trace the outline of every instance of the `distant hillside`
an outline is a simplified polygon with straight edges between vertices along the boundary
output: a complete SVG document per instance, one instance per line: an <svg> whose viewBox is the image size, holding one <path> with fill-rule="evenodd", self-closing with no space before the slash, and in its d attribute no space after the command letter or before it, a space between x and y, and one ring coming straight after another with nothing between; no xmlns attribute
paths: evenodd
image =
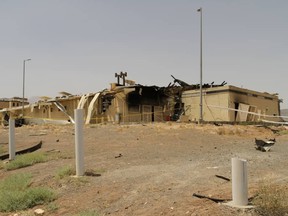
<svg viewBox="0 0 288 216"><path fill-rule="evenodd" d="M288 116L288 109L281 109L281 110L280 113L281 111L281 116Z"/></svg>

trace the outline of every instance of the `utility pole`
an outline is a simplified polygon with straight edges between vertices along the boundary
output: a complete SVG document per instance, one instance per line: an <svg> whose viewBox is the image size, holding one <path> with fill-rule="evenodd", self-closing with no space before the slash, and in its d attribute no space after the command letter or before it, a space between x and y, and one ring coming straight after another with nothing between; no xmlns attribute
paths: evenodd
<svg viewBox="0 0 288 216"><path fill-rule="evenodd" d="M196 11L200 12L200 100L199 109L200 107L199 123L202 123L203 121L203 100L202 83L202 72L203 68L202 55L202 9L201 7Z"/></svg>
<svg viewBox="0 0 288 216"><path fill-rule="evenodd" d="M22 118L24 118L24 107L25 93L25 76L26 64L25 66L26 61L30 61L32 59L27 59L23 60L23 90L22 94L23 92L22 99Z"/></svg>

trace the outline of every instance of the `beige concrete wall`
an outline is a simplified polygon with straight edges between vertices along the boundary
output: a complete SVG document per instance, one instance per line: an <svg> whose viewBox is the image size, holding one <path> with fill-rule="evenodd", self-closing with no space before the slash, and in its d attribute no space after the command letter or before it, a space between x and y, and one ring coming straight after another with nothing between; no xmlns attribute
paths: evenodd
<svg viewBox="0 0 288 216"><path fill-rule="evenodd" d="M206 106L209 105L213 105L227 107L228 105L228 98L227 93L220 93L216 95L206 94L207 90L203 90L203 119L206 121L229 121L229 114L228 116L229 111L227 110L210 107ZM182 101L184 104L185 115L187 115L189 120L192 121L197 121L199 120L200 112L200 102L199 91L192 90L190 91L185 91L182 96Z"/></svg>
<svg viewBox="0 0 288 216"><path fill-rule="evenodd" d="M145 122L152 122L152 106L150 105L142 105L142 121Z"/></svg>
<svg viewBox="0 0 288 216"><path fill-rule="evenodd" d="M22 106L22 101L16 100L12 100L10 101L0 101L0 110L5 108L9 108L18 107ZM25 102L24 100L24 105L26 105L30 103L26 101Z"/></svg>
<svg viewBox="0 0 288 216"><path fill-rule="evenodd" d="M50 107L52 106L48 105L44 105L40 106L35 106L33 109L33 110L30 108L26 108L24 112L24 117L27 119L34 118L45 119L49 118L50 114ZM56 108L54 108L54 112L56 112Z"/></svg>
<svg viewBox="0 0 288 216"><path fill-rule="evenodd" d="M139 105L141 104L134 105L130 105L127 103L127 99L126 97L129 92L129 90L127 93L123 92L120 92L116 94L114 100L113 98L112 103L109 107L108 110L104 113L106 121L110 122L114 122L115 120L115 116L116 114L120 114L120 122L152 122L153 114L154 116L154 121L163 121L163 109L161 106L157 106L151 107L153 106L148 104L146 105ZM152 112L153 110L151 109L154 109L154 113Z"/></svg>
<svg viewBox="0 0 288 216"><path fill-rule="evenodd" d="M126 112L127 114L125 120L125 122L141 122L142 120L142 106L140 105L136 105L134 106L129 108L127 105L127 112Z"/></svg>
<svg viewBox="0 0 288 216"><path fill-rule="evenodd" d="M37 117L40 121L42 119L59 120L69 120L69 117L60 110L58 108L53 102L41 102L33 105L33 109L32 107L25 107L24 113L24 117L27 119L37 119ZM69 99L62 99L57 101L62 104L65 108L68 114L73 118L74 118L74 110L76 109L79 102L79 98L73 98ZM87 112L87 106L85 106L84 111ZM21 113L21 110L16 111Z"/></svg>
<svg viewBox="0 0 288 216"><path fill-rule="evenodd" d="M216 87L208 89L203 89L203 117L204 121L236 121L237 112L236 114L234 110L223 109L219 108L219 107L236 109L236 104L245 104L250 106L250 112L255 112L268 115L279 115L279 108L278 97L267 93L263 93L231 86L224 86L222 87ZM184 104L185 113L188 117L190 121L198 121L200 114L200 95L198 90L191 90L183 92L182 96L182 100ZM259 118L253 115L246 118L251 121L257 121L261 118ZM271 118L262 118L261 119L272 120ZM218 108L212 107L210 106L218 106Z"/></svg>
<svg viewBox="0 0 288 216"><path fill-rule="evenodd" d="M160 106L154 106L154 122L163 122L164 118L163 108Z"/></svg>
<svg viewBox="0 0 288 216"><path fill-rule="evenodd" d="M8 101L0 101L0 109L9 108L10 106Z"/></svg>
<svg viewBox="0 0 288 216"><path fill-rule="evenodd" d="M116 115L119 115L120 119L119 118L120 122L127 122L128 120L128 115L127 117L128 109L127 105L125 101L126 99L126 95L122 92L120 92L116 94L114 99L112 99L111 104L108 108L104 113L102 113L101 106L102 101L100 99L98 102L99 111L97 114L97 123L104 122L115 122L116 118Z"/></svg>
<svg viewBox="0 0 288 216"><path fill-rule="evenodd" d="M231 108L235 108L235 103L241 103L255 107L255 112L261 114L268 115L272 115L279 116L279 106L278 99L274 98L272 100L261 96L256 97L252 95L242 95L238 93L230 93L229 98L229 107ZM257 120L263 119L268 120L272 120L272 118L266 117L261 117L255 116L254 118ZM230 119L233 119L233 114L235 117L235 111L232 111L230 115L231 115ZM275 120L279 120L274 118L273 118Z"/></svg>

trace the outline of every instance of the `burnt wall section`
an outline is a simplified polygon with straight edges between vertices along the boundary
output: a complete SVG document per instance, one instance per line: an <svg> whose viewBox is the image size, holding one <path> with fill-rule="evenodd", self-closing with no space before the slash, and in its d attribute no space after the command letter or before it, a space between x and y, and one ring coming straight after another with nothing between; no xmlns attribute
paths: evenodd
<svg viewBox="0 0 288 216"><path fill-rule="evenodd" d="M135 86L135 91L131 92L127 95L127 100L128 106L143 105L160 106L164 106L167 100L167 96L164 93L163 89L160 88L156 86L149 87L145 86L137 86L136 88Z"/></svg>

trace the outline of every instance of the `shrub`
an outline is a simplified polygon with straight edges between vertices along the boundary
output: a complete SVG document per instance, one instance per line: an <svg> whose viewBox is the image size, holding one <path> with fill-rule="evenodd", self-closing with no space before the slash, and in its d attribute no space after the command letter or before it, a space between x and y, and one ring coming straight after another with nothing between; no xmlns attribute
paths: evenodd
<svg viewBox="0 0 288 216"><path fill-rule="evenodd" d="M288 135L288 130L284 129L285 130L280 130L279 133L279 135Z"/></svg>
<svg viewBox="0 0 288 216"><path fill-rule="evenodd" d="M31 188L31 175L25 174L16 174L9 177L5 179L0 182L0 212L8 212L28 209L33 207L37 205L47 203L53 201L56 197L53 191L47 188L39 187Z"/></svg>
<svg viewBox="0 0 288 216"><path fill-rule="evenodd" d="M234 134L232 130L227 128L221 127L219 129L218 127L217 134L220 135L233 135Z"/></svg>
<svg viewBox="0 0 288 216"><path fill-rule="evenodd" d="M15 157L15 159L6 164L5 164L4 168L7 170L13 170L29 166L33 165L37 163L41 163L47 161L47 158L45 154L43 153L29 153L27 154L19 155Z"/></svg>
<svg viewBox="0 0 288 216"><path fill-rule="evenodd" d="M47 206L47 208L48 212L52 213L56 212L59 208L59 206L55 203L51 202L53 203L49 203Z"/></svg>
<svg viewBox="0 0 288 216"><path fill-rule="evenodd" d="M7 153L6 152L3 147L4 146L0 145L0 155L5 154L3 153Z"/></svg>
<svg viewBox="0 0 288 216"><path fill-rule="evenodd" d="M286 214L284 213L288 213L288 192L286 187L284 186L278 186L271 184L265 183L261 183L258 193L253 203L256 207L256 210L260 215L265 216L271 216L269 215L277 216L281 216Z"/></svg>
<svg viewBox="0 0 288 216"><path fill-rule="evenodd" d="M63 179L63 178L68 176L75 175L76 172L75 169L69 166L67 166L60 168L57 172L56 177L59 179Z"/></svg>

